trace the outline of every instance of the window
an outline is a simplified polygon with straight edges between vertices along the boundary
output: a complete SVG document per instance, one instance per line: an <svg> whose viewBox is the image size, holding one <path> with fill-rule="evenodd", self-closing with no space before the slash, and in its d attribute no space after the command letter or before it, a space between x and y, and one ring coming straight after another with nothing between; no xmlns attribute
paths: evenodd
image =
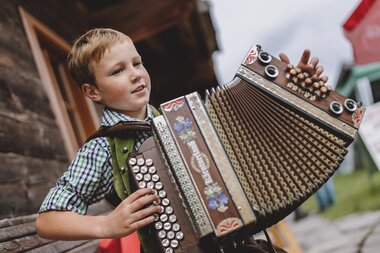
<svg viewBox="0 0 380 253"><path fill-rule="evenodd" d="M63 137L69 160L73 158L79 147L83 144L87 137L95 131L99 122L99 117L94 103L90 100L81 94L80 89L72 79L68 73L66 62L67 55L70 49L70 45L48 28L37 20L20 7L20 12L27 36L30 43L40 77L45 89L61 132Z"/></svg>

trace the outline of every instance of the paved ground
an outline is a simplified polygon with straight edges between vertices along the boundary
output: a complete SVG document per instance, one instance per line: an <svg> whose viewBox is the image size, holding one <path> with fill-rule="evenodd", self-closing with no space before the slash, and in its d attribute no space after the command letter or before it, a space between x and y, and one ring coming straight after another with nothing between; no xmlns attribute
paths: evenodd
<svg viewBox="0 0 380 253"><path fill-rule="evenodd" d="M380 211L372 212L351 215L332 221L324 218L318 215L310 215L300 221L294 222L291 215L287 219L287 223L295 235L297 240L301 245L305 253L373 253L380 253Z"/></svg>

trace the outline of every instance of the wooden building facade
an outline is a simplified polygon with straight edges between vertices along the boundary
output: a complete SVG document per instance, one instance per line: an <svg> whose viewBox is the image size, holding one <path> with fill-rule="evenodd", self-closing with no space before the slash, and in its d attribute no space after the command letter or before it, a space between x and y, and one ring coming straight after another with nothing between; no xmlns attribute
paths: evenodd
<svg viewBox="0 0 380 253"><path fill-rule="evenodd" d="M152 82L151 104L155 105L196 90L202 92L207 88L217 85L211 55L218 48L207 2L200 0L168 0L164 1L142 0L65 0L61 1L49 0L9 0L0 2L0 179L0 219L36 213L49 188L53 186L56 180L67 168L69 162L86 137L98 127L100 109L91 102L85 99L68 75L65 63L70 44L77 37L92 27L108 27L117 29L129 35L134 41L151 76Z"/></svg>

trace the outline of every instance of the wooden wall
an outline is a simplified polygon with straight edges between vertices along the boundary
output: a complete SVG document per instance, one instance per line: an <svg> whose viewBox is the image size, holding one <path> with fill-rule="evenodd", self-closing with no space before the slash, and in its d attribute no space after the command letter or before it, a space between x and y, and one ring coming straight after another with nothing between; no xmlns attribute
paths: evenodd
<svg viewBox="0 0 380 253"><path fill-rule="evenodd" d="M18 11L18 3L14 1L0 1L0 138L0 218L11 217L36 212L44 196L55 180L67 165L66 156L60 133L58 129L43 87L39 78Z"/></svg>
<svg viewBox="0 0 380 253"><path fill-rule="evenodd" d="M35 213L38 209L49 188L54 185L57 178L66 170L68 163L61 135L39 76L21 20L18 8L22 7L70 43L87 29L95 26L112 27L114 20L110 19L113 9L120 15L128 17L128 13L120 14L120 8L111 7L104 11L91 7L95 3L104 3L104 1L82 0L8 0L0 2L0 219ZM198 9L197 0L190 1L184 0L177 1L171 0L176 6L166 24L163 16L161 28L149 19L144 29L138 31L128 26L129 22L118 23L116 28L137 38L136 46L144 58L144 63L152 77L152 91L151 102L155 105L196 90L201 91L217 84L210 54L217 49L212 23L207 11L203 12ZM140 2L136 0L116 0L108 3L136 6ZM150 8L148 13L157 17L162 14L154 13L155 5L145 4L136 10ZM155 4L165 3L151 0ZM106 23L101 23L103 17ZM150 0L143 0L146 4ZM124 8L126 13L129 8Z"/></svg>

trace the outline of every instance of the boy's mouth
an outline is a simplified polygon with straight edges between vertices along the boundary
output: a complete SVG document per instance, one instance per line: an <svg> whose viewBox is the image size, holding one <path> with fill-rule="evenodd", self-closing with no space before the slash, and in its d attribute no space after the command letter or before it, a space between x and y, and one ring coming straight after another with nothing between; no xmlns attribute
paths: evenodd
<svg viewBox="0 0 380 253"><path fill-rule="evenodd" d="M132 94L135 93L139 92L145 88L145 85L142 85L138 86L134 91L133 89Z"/></svg>

